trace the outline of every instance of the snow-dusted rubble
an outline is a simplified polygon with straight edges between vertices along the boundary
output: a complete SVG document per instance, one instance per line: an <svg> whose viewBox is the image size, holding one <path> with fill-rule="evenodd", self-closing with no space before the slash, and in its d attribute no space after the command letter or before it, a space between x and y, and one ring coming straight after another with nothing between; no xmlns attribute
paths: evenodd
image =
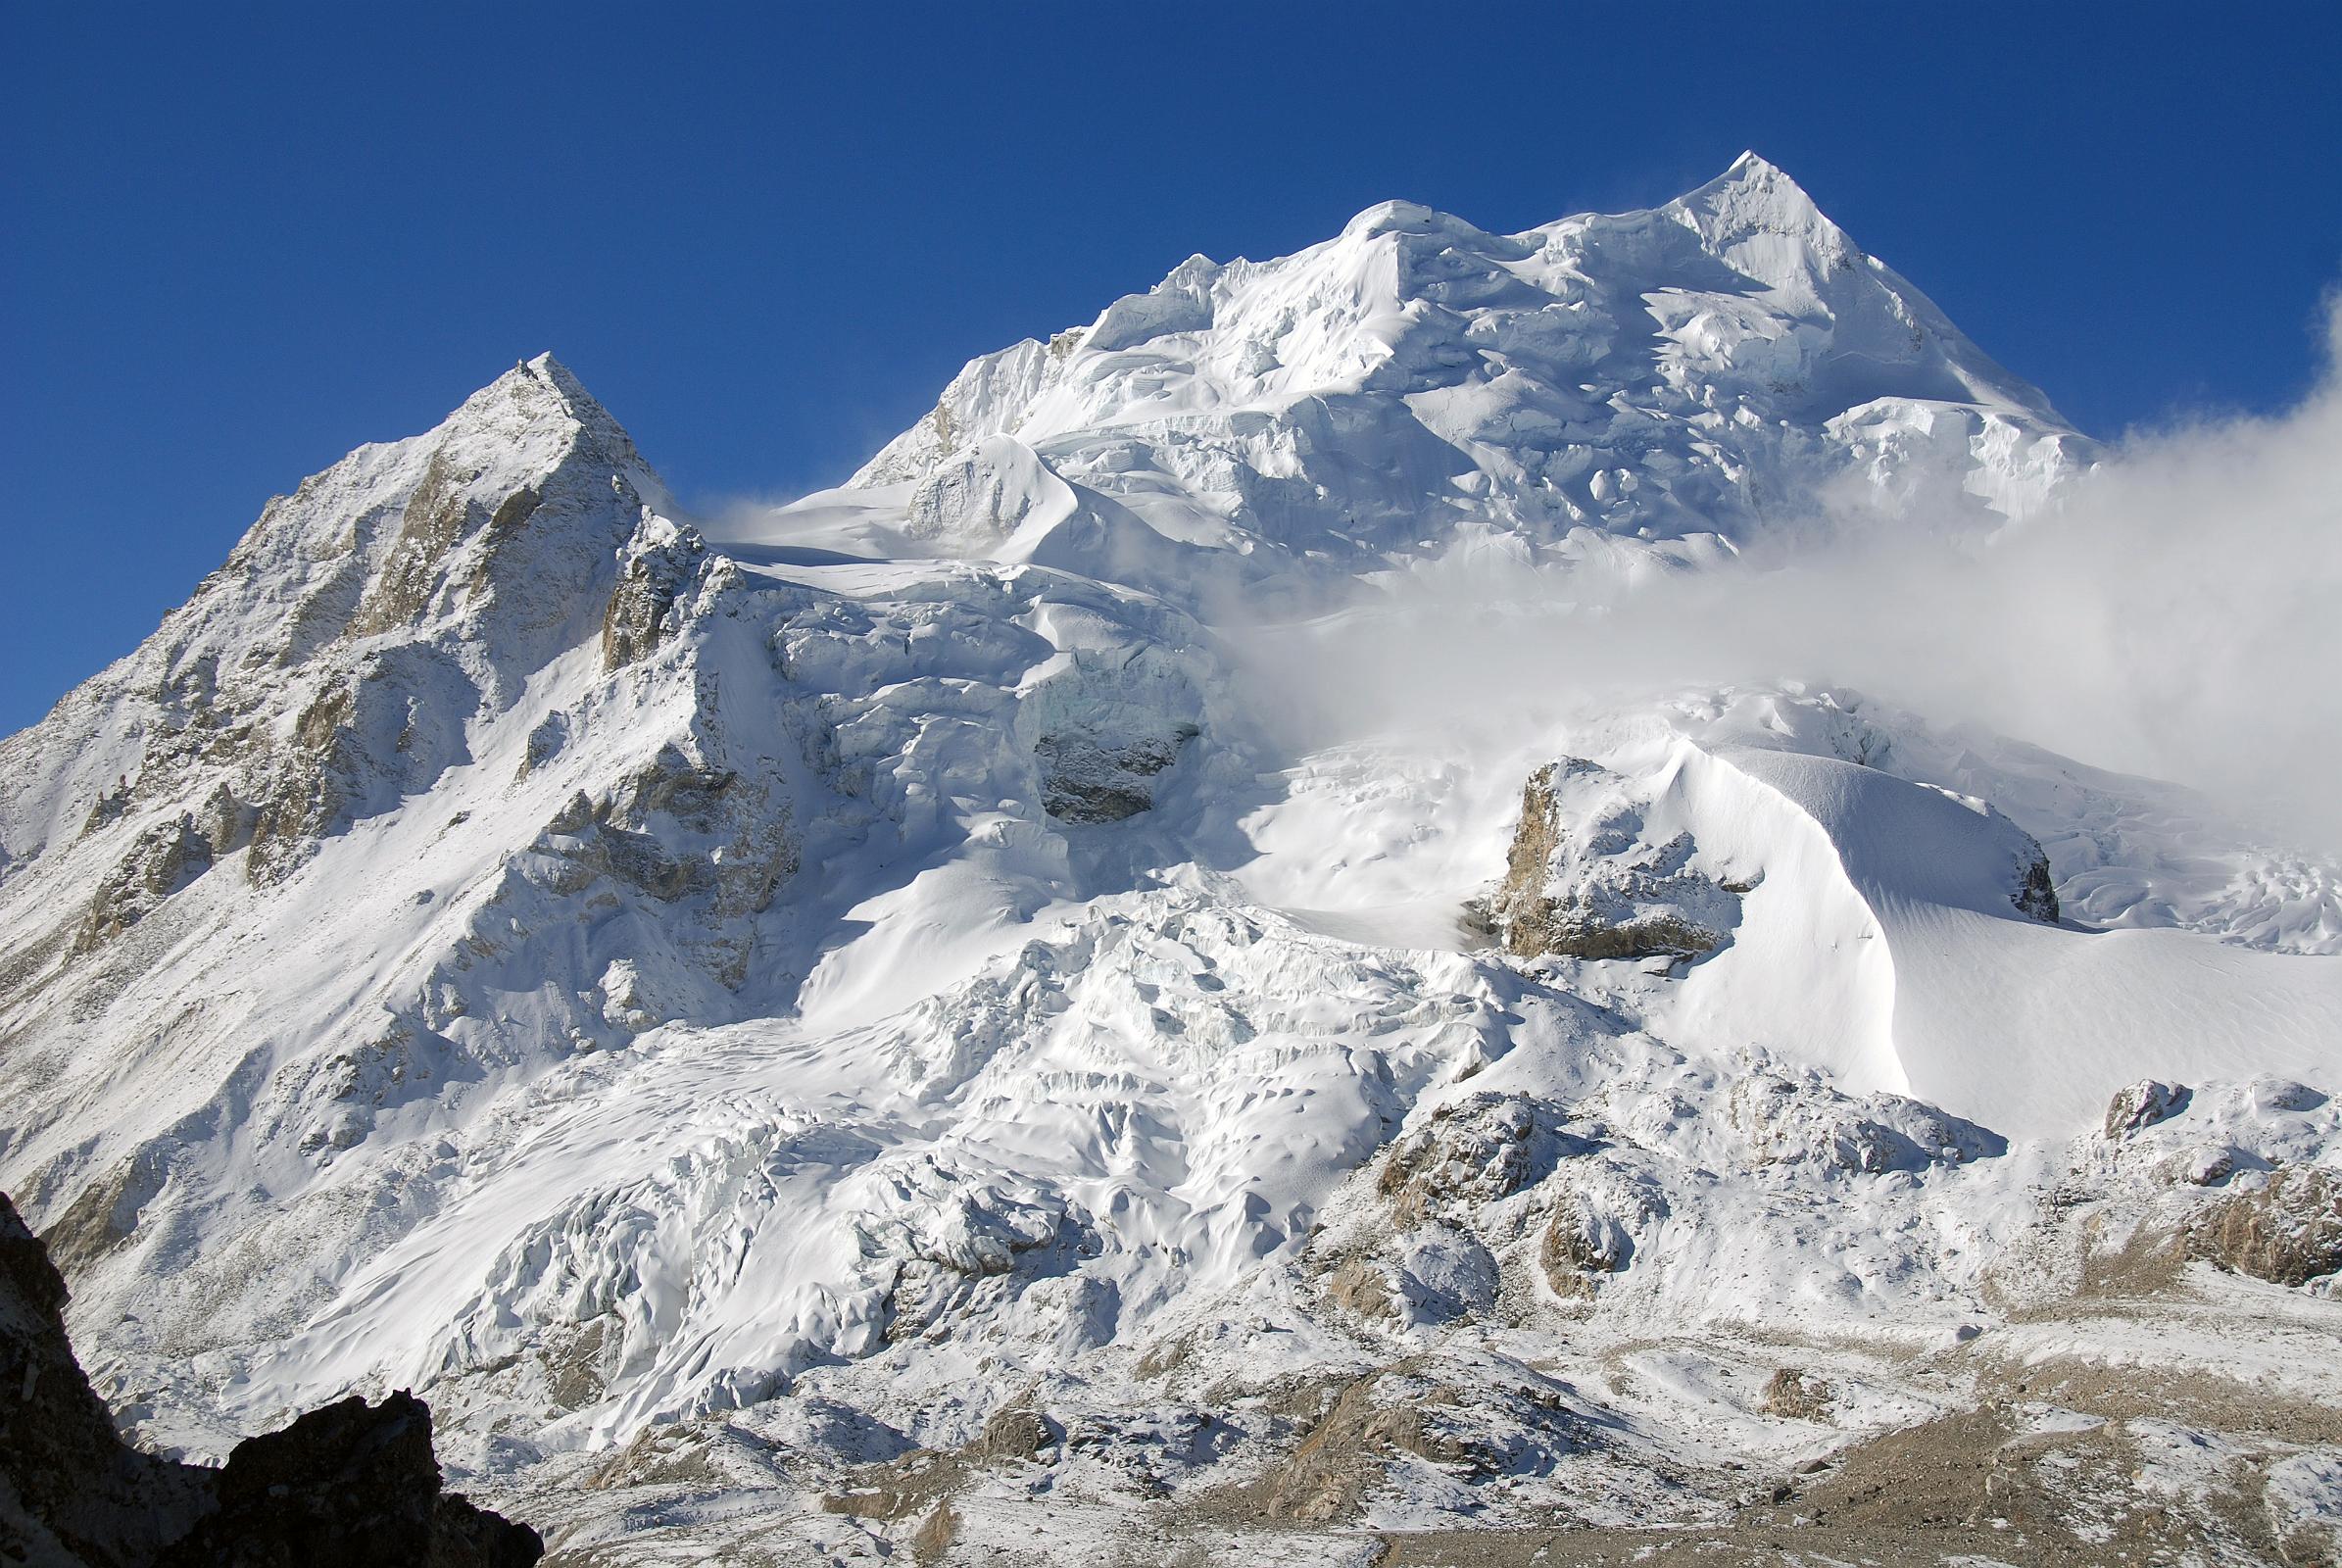
<svg viewBox="0 0 2342 1568"><path fill-rule="evenodd" d="M1082 327L975 361L846 487L720 525L686 517L610 416L550 357L513 368L422 437L362 450L269 506L228 562L144 644L0 750L0 1175L71 1278L79 1351L143 1442L199 1455L346 1391L424 1393L451 1465L576 1560L1163 1560L1242 1544L1242 1561L1365 1562L1382 1531L1503 1530L1713 1528L1759 1513L1781 1529L1905 1530L1864 1469L1933 1453L2027 1455L2008 1560L2170 1537L2207 1561L2318 1551L2336 1527L2334 1193L2342 1190L2342 871L2254 840L2185 792L1794 682L1583 699L1555 669L1543 703L1395 714L1373 734L1294 742L1223 638L1265 619L1300 636L1398 575L1494 552L1571 596L1577 571L1695 571L1843 504L1971 531L2047 525L2096 449L1753 155L1676 203L1499 236L1405 202L1370 209L1328 243L1270 263L1191 261Z"/></svg>

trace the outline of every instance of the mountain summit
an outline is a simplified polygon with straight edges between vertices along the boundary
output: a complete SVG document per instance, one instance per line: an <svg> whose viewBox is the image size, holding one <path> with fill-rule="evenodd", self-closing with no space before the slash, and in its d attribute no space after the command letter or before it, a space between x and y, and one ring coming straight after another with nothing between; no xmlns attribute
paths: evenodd
<svg viewBox="0 0 2342 1568"><path fill-rule="evenodd" d="M897 503L918 511L921 486L948 472L1023 466L1106 498L1172 541L1245 556L1242 579L1299 587L1325 558L1345 573L1495 533L1542 557L1582 558L1604 536L1659 541L1681 557L1799 523L1834 475L1856 470L1902 503L1926 486L1931 526L1981 530L2031 511L2095 450L2057 416L2045 398L1986 358L1910 284L1858 249L1787 176L1750 153L1715 182L1653 211L1575 218L1506 236L1407 202L1371 207L1329 242L1266 264L1190 258L1150 291L1115 301L1093 323L972 361L926 418L883 449L847 487L772 520L776 538L820 517L857 548L884 548ZM1179 560L1180 574L1228 572L1230 563ZM1035 454L1031 465L995 445L1004 439Z"/></svg>
<svg viewBox="0 0 2342 1568"><path fill-rule="evenodd" d="M1946 1520L2012 1518L1994 1553L2182 1548L2211 1561L2327 1550L2342 1451L2306 1412L2333 1408L2334 1176L2342 1157L2342 869L2261 846L2185 793L1828 687L1603 680L1519 630L1521 608L1627 642L1609 591L1769 550L1795 569L1847 520L1977 542L2057 521L2097 449L1752 154L1683 198L1505 235L1394 201L1290 258L1187 262L1088 323L977 359L843 487L720 523L687 517L615 421L549 356L509 370L424 435L362 449L279 499L155 635L0 749L0 1179L64 1270L94 1388L146 1445L201 1458L345 1395L425 1396L453 1481L543 1527L561 1555L745 1560L1363 1560L1362 1533L1502 1527L1636 1549L1641 1529L1757 1523L1839 1559L1966 1544ZM1375 721L1321 735L1285 711L1311 659ZM2137 1475L2157 1476L2153 1514L2081 1527ZM1901 1496L1913 1454L1943 1463L1945 1498ZM2138 1416L2142 1359L2173 1390L2165 1419ZM1438 617L1391 614L1427 584Z"/></svg>

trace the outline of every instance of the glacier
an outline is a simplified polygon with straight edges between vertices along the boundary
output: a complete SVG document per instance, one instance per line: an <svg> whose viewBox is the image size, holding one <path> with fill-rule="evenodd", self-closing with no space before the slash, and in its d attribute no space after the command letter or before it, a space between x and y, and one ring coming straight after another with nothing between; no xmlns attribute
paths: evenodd
<svg viewBox="0 0 2342 1568"><path fill-rule="evenodd" d="M1912 1432L2053 1454L1996 1551L2148 1544L2225 1561L2342 1540L2320 1467L2342 1463L2340 1308L2317 1185L2342 1166L2342 871L2193 795L1795 671L1627 692L1517 648L1519 667L1380 700L1371 661L1331 661L1374 723L1317 730L1280 709L1277 678L1309 652L1386 641L1405 660L1412 621L1388 614L1427 583L1506 664L1506 609L1478 584L1600 615L1605 586L1712 574L1831 548L1827 518L1855 511L1957 545L2055 527L2107 459L1754 154L1650 210L1495 234L1402 201L1290 258L1197 258L1049 341L974 361L845 485L698 518L670 494L616 420L546 355L513 368L432 431L360 449L268 506L220 569L137 649L0 746L0 1183L41 1231L73 1292L71 1321L93 1381L143 1445L214 1459L250 1432L350 1392L414 1388L466 1489L545 1530L558 1561L1366 1561L1469 1530L1525 1559L1569 1534L1654 1548L1748 1518L1900 1551L1915 1522L1850 1492L1807 1506ZM2096 1503L2099 1525L2055 1524L2078 1483L2216 1446L2178 1504ZM2122 1398L2159 1379L2197 1387L2176 1415ZM2323 1269L2250 1262L2272 1225Z"/></svg>

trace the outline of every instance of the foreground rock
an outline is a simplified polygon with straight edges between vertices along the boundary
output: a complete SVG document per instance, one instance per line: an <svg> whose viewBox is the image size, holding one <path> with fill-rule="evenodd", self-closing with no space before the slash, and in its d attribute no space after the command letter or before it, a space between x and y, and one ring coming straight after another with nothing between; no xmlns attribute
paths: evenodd
<svg viewBox="0 0 2342 1568"><path fill-rule="evenodd" d="M0 1386L7 1394L0 1401L0 1561L88 1564L100 1568L147 1562L212 1505L210 1472L154 1458L122 1445L105 1404L92 1393L68 1342L61 1313L68 1296L63 1280L6 1197L0 1194Z"/></svg>
<svg viewBox="0 0 2342 1568"><path fill-rule="evenodd" d="M544 1554L537 1533L442 1491L426 1405L403 1391L372 1406L355 1396L302 1416L287 1428L240 1443L220 1471L157 1458L124 1446L73 1355L61 1313L68 1297L64 1281L4 1194L0 1196L0 1386L23 1394L0 1405L0 1560L102 1568L196 1568L200 1565L281 1568L330 1561L347 1568L526 1568Z"/></svg>

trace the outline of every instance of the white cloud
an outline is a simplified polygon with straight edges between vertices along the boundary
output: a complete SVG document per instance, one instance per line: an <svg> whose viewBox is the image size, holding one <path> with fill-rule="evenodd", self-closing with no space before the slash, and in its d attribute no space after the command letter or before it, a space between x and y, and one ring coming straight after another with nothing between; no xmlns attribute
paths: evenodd
<svg viewBox="0 0 2342 1568"><path fill-rule="evenodd" d="M1256 676L1285 698L1285 714L1314 741L1374 726L1401 713L1442 712L1529 722L1597 697L1713 683L1791 679L1855 688L1943 721L1971 720L2093 764L2193 784L2306 847L2342 850L2342 296L2329 313L2328 369L2311 395L2281 416L2210 418L2128 439L2056 510L1986 539L1961 539L1922 501L1884 517L1816 496L1815 522L1792 552L1747 557L1719 570L1621 575L1582 569L1564 580L1518 565L1448 566L1411 581L1391 600L1311 640L1266 632L1250 643Z"/></svg>

